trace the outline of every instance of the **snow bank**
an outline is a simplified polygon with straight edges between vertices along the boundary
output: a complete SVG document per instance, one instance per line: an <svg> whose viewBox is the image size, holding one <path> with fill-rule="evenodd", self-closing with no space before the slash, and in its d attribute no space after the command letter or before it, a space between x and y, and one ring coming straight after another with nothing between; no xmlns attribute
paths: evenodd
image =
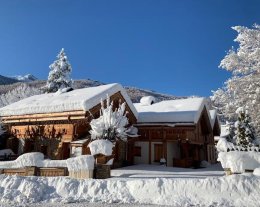
<svg viewBox="0 0 260 207"><path fill-rule="evenodd" d="M260 167L260 153L258 152L250 151L244 152L246 151L230 151L228 152L220 152L218 155L218 161L220 161L223 168L230 168L232 172L241 173L245 172L245 169L253 170L256 168Z"/></svg>
<svg viewBox="0 0 260 207"><path fill-rule="evenodd" d="M120 203L151 204L177 206L258 206L260 194L259 188L260 184L260 177L256 176L240 175L235 175L218 178L196 179L198 178L186 179L168 179L164 178L148 179L128 179L121 180L117 179L97 180L88 179L84 180L79 180L62 177L28 177L6 176L2 175L0 178L0 202L22 204L26 205L37 202L48 203L61 203L84 202Z"/></svg>
<svg viewBox="0 0 260 207"><path fill-rule="evenodd" d="M155 101L155 97L151 96L145 96L140 99L140 104L144 106L148 106L154 104L156 100Z"/></svg>
<svg viewBox="0 0 260 207"><path fill-rule="evenodd" d="M92 155L102 154L108 156L112 155L113 143L108 140L105 140L101 139L99 140L95 140L90 143L89 143L88 147L90 148L91 154Z"/></svg>
<svg viewBox="0 0 260 207"><path fill-rule="evenodd" d="M177 123L180 122L197 123L198 120L204 107L208 107L206 105L206 99L204 98L189 98L187 99L169 100L163 101L149 105L142 105L142 103L135 103L134 105L136 108L138 112L138 122L141 123L154 122L152 123L163 122L173 122ZM208 114L209 116L210 118L210 114Z"/></svg>
<svg viewBox="0 0 260 207"><path fill-rule="evenodd" d="M44 160L44 156L42 153L38 152L33 152L31 153L27 153L20 156L15 160L13 161L6 161L0 162L0 168L22 168L30 166L45 167L67 167L69 171L72 170L84 169L93 170L95 161L93 156L91 155L82 155L74 158L70 158L66 160Z"/></svg>
<svg viewBox="0 0 260 207"><path fill-rule="evenodd" d="M138 114L124 88L119 84L113 83L115 84L110 84L94 87L85 88L81 89L74 90L66 93L50 93L33 96L11 104L0 109L0 116L6 116L19 115L41 113L64 112L69 111L82 110L87 111L96 105L99 104L101 99L105 99L107 95L110 96L120 91L131 110L137 118Z"/></svg>

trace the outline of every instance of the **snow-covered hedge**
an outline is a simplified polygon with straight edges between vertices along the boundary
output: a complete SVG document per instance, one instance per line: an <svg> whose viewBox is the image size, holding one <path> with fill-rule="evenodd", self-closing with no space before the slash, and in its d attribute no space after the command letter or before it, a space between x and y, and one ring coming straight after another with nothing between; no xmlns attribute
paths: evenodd
<svg viewBox="0 0 260 207"><path fill-rule="evenodd" d="M73 158L70 158L66 160L44 160L44 156L42 153L38 152L33 152L31 153L27 153L20 156L15 160L13 161L6 161L0 162L0 168L21 168L29 166L46 167L67 167L69 171L72 170L74 171L87 169L89 170L93 170L95 161L94 157L91 155L84 155Z"/></svg>

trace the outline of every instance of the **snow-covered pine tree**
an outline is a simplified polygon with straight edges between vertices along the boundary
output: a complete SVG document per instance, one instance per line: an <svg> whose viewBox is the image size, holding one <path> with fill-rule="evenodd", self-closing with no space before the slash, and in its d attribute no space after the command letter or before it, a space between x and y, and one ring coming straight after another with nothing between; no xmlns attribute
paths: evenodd
<svg viewBox="0 0 260 207"><path fill-rule="evenodd" d="M127 111L125 112L126 103L119 104L119 105L118 109L113 110L113 102L110 103L110 99L108 95L107 97L106 102L106 106L105 108L105 104L101 99L101 104L100 117L96 119L93 119L90 123L91 128L90 132L92 141L93 140L100 139L105 139L114 142L117 140L121 140L126 141L127 139L128 134L131 127L127 127L129 122L128 123L128 118L126 117Z"/></svg>
<svg viewBox="0 0 260 207"><path fill-rule="evenodd" d="M236 26L231 28L238 32L238 36L235 40L239 45L237 49L236 48L232 48L220 63L220 67L228 71L232 72L232 77L226 81L223 88L221 88L214 92L211 98L214 106L218 109L218 113L222 115L231 122L237 119L235 111L239 106L247 106L248 112L252 118L253 124L256 130L256 134L260 137L260 113L256 113L260 110L260 40L260 25L256 25L251 28L240 26Z"/></svg>
<svg viewBox="0 0 260 207"><path fill-rule="evenodd" d="M243 107L239 107L236 111L236 112L238 115L238 119L235 123L235 134L234 138L236 142L237 145L242 147L246 149L254 144L253 143L253 142L255 138L254 131L254 129L251 124L251 119L249 115L247 109L246 111Z"/></svg>
<svg viewBox="0 0 260 207"><path fill-rule="evenodd" d="M63 47L57 57L57 60L55 61L49 66L50 70L46 86L44 87L44 91L48 93L55 92L59 90L60 89L71 87L72 87L72 81L70 77L70 76L72 69L72 68L65 53Z"/></svg>

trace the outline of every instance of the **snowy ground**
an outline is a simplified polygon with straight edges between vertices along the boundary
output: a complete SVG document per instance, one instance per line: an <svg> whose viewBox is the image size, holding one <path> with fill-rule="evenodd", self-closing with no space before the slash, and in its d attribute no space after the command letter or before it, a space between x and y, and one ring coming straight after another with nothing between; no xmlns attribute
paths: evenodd
<svg viewBox="0 0 260 207"><path fill-rule="evenodd" d="M222 176L225 174L222 167L221 166L219 162L218 164L212 165L206 168L194 169L188 168L164 167L166 166L156 165L135 165L123 168L115 169L111 171L111 174L112 178L110 179L135 179L140 178L144 179L149 178L202 178L217 177Z"/></svg>
<svg viewBox="0 0 260 207"><path fill-rule="evenodd" d="M124 206L129 207L135 206L144 207L153 205L158 206L240 206L253 206L258 207L260 194L260 176L255 176L251 174L224 176L222 171L220 165L214 165L204 169L193 169L171 168L160 166L138 165L125 168L113 170L111 179L103 180L95 180L91 179L79 180L62 177L49 178L43 177L32 177L0 176L0 206L7 207L11 206L46 207L56 207L60 206L67 207L81 207L85 206L96 207Z"/></svg>

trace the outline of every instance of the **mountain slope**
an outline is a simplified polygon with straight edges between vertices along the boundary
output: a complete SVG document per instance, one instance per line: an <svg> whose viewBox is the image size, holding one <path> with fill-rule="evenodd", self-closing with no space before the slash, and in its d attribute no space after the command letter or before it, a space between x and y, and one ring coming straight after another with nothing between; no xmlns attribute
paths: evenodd
<svg viewBox="0 0 260 207"><path fill-rule="evenodd" d="M11 84L18 82L18 80L11 78L10 78L0 75L0 85L4 85Z"/></svg>
<svg viewBox="0 0 260 207"><path fill-rule="evenodd" d="M141 89L134 87L127 87L129 86L123 88L127 89L126 90L132 101L135 103L139 102L140 100L143 96L154 96L157 100L158 101L175 99L184 98L186 97L178 97L171 95L163 94L152 91L151 90ZM18 90L15 90L25 84L30 87L22 87L27 89L28 90L32 90L33 92L33 88L39 89L45 85L47 81L35 80L37 81L23 82L17 82L16 80L12 79L8 83L8 81L2 82L5 84L0 85L0 101L1 103L1 96L6 98L5 94L16 91ZM75 89L90 87L101 85L102 85L106 84L98 81L88 79L84 79L82 80L75 80L73 84ZM0 106L1 108L4 104L2 102L2 105L0 102ZM6 77L2 76L0 76L4 78ZM9 94L8 99L10 96ZM9 80L9 78L6 79Z"/></svg>
<svg viewBox="0 0 260 207"><path fill-rule="evenodd" d="M20 82L29 82L38 80L36 77L30 74L29 74L22 76L23 75L19 75L12 77L15 79Z"/></svg>

